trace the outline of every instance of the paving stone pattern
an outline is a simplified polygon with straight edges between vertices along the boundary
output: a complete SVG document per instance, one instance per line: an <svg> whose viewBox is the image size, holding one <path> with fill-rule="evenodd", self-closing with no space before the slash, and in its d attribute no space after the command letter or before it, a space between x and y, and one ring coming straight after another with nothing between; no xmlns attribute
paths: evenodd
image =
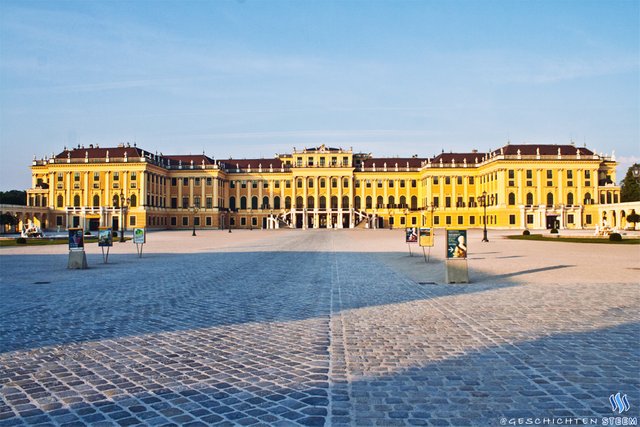
<svg viewBox="0 0 640 427"><path fill-rule="evenodd" d="M399 236L373 231L283 231L263 236L237 232L237 244L212 242L200 251L150 252L146 257L112 256L111 264L102 264L96 253L90 256L91 270L67 271L65 252L21 255L0 251L0 425L308 425L499 425L500 418L613 416L608 400L610 393L626 393L637 417L640 402L640 295L638 283L581 283L579 277L558 276L558 283L524 283L506 280L473 285L420 285L404 266L404 253L367 251L367 239L396 250L387 240ZM176 234L156 235L172 243ZM433 268L441 268L441 260L433 259ZM629 262L637 267L635 255Z"/></svg>

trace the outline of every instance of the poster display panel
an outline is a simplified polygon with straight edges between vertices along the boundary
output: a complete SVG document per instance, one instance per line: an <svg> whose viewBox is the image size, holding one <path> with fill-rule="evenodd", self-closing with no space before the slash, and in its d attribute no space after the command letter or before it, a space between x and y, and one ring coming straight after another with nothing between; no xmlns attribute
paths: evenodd
<svg viewBox="0 0 640 427"><path fill-rule="evenodd" d="M98 233L98 246L101 247L109 247L113 246L113 237L112 228L104 227L100 227Z"/></svg>
<svg viewBox="0 0 640 427"><path fill-rule="evenodd" d="M416 227L409 227L405 229L406 236L405 234L406 243L417 243L418 241L418 231Z"/></svg>
<svg viewBox="0 0 640 427"><path fill-rule="evenodd" d="M84 230L81 228L68 228L69 244L69 250L84 250Z"/></svg>
<svg viewBox="0 0 640 427"><path fill-rule="evenodd" d="M434 245L434 238L433 231L431 228L427 228L421 227L419 230L419 245L422 247L433 247Z"/></svg>
<svg viewBox="0 0 640 427"><path fill-rule="evenodd" d="M447 250L446 257L449 259L467 259L467 230L462 230L448 229L446 242L447 242Z"/></svg>

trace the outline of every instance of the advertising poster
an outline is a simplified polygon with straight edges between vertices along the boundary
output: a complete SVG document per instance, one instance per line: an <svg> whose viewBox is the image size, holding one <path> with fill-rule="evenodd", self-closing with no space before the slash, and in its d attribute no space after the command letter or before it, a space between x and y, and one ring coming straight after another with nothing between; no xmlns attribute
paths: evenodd
<svg viewBox="0 0 640 427"><path fill-rule="evenodd" d="M69 238L69 249L71 250L84 249L84 232L82 228L68 228Z"/></svg>
<svg viewBox="0 0 640 427"><path fill-rule="evenodd" d="M419 230L419 245L422 247L433 247L434 245L434 237L431 228L425 228L421 227Z"/></svg>
<svg viewBox="0 0 640 427"><path fill-rule="evenodd" d="M467 230L447 230L447 251L446 258L456 258L467 259Z"/></svg>
<svg viewBox="0 0 640 427"><path fill-rule="evenodd" d="M113 246L113 235L112 230L111 228L101 227L100 229L99 227L98 238L98 246L101 247L108 247Z"/></svg>
<svg viewBox="0 0 640 427"><path fill-rule="evenodd" d="M418 231L416 227L408 227L410 228L406 228L406 243L417 243L418 241Z"/></svg>
<svg viewBox="0 0 640 427"><path fill-rule="evenodd" d="M146 236L145 229L143 228L136 228L134 229L133 238L133 243L136 244L145 244L146 242Z"/></svg>

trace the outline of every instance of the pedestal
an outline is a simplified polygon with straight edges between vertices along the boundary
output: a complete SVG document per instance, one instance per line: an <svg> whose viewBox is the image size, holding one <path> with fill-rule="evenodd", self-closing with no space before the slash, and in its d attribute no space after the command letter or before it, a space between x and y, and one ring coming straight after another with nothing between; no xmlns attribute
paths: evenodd
<svg viewBox="0 0 640 427"><path fill-rule="evenodd" d="M446 283L469 283L468 269L467 258L463 259L446 259L445 264L445 279Z"/></svg>
<svg viewBox="0 0 640 427"><path fill-rule="evenodd" d="M88 268L85 251L83 250L71 250L69 252L68 265L68 269L86 269Z"/></svg>

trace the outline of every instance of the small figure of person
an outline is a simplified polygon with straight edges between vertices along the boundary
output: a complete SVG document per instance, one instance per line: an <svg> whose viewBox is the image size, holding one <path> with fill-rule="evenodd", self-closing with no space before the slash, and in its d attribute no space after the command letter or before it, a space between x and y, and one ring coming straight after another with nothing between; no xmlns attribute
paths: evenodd
<svg viewBox="0 0 640 427"><path fill-rule="evenodd" d="M456 258L466 258L467 254L467 248L465 240L465 237L461 235L462 236L458 236L457 240L457 244L455 248L453 256Z"/></svg>

